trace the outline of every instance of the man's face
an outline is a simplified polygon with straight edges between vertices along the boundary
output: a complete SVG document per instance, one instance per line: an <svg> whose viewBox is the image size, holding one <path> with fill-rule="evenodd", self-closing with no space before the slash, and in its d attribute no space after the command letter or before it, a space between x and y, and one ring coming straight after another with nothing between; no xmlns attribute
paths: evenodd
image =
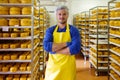
<svg viewBox="0 0 120 80"><path fill-rule="evenodd" d="M67 22L68 14L68 12L64 9L60 10L58 10L56 14L56 15L58 22L59 23L63 24Z"/></svg>

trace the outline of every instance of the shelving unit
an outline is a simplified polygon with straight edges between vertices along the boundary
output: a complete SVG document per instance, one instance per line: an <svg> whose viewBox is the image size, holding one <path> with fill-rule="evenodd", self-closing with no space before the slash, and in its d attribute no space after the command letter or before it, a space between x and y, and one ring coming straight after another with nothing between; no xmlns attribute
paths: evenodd
<svg viewBox="0 0 120 80"><path fill-rule="evenodd" d="M40 48L40 77L43 78L44 76L45 69L46 67L46 59L47 53L44 51L43 46L43 42L42 44L45 33L46 29L50 26L49 19L49 14L46 8L44 7L40 7L40 43L41 41Z"/></svg>
<svg viewBox="0 0 120 80"><path fill-rule="evenodd" d="M88 38L89 34L89 22L88 24L89 20L88 21L89 17L89 11L85 11L83 12L82 12L78 14L77 13L74 17L74 25L79 29L81 37L81 53L83 54L85 62L86 62L86 58L89 57L89 36Z"/></svg>
<svg viewBox="0 0 120 80"><path fill-rule="evenodd" d="M0 41L0 80L4 80L11 79L11 80L18 79L22 80L23 79L35 80L39 80L39 65L40 47L39 49L40 42L39 35L40 37L39 31L40 28L39 23L39 19L38 14L39 16L39 12L38 8L40 7L40 2L35 0L31 0L23 2L21 1L22 2L12 3L0 3Z"/></svg>
<svg viewBox="0 0 120 80"><path fill-rule="evenodd" d="M108 70L108 37L107 32L108 34L107 26L108 28L107 24L108 18L108 10L107 8L109 7L105 6L96 6L98 7L91 8L89 11L89 16L90 14L89 21L89 37L90 53L90 60L89 58L90 63L90 67L94 67L95 68L95 72L96 76L99 76L100 74L100 72L107 72Z"/></svg>
<svg viewBox="0 0 120 80"><path fill-rule="evenodd" d="M120 14L119 16L120 10L120 0L113 0L109 2L108 3L109 17L108 16L109 22L108 21L109 27L108 26L109 35L108 33L109 40L108 38L109 42L109 46L110 44L109 49L109 75L108 80L119 80L120 78L120 63L119 59L120 55L120 30L119 32L120 28L120 23L119 25L120 21Z"/></svg>

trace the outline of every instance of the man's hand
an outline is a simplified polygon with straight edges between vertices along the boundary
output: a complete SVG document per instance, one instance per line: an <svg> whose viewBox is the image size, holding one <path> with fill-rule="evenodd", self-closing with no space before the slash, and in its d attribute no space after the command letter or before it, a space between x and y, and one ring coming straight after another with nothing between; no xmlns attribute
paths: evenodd
<svg viewBox="0 0 120 80"><path fill-rule="evenodd" d="M67 47L65 48L60 50L55 53L61 54L70 55L70 52L69 47Z"/></svg>
<svg viewBox="0 0 120 80"><path fill-rule="evenodd" d="M67 48L67 44L65 43L53 43L52 47L52 51L55 52L59 51L60 50L65 48L66 46Z"/></svg>

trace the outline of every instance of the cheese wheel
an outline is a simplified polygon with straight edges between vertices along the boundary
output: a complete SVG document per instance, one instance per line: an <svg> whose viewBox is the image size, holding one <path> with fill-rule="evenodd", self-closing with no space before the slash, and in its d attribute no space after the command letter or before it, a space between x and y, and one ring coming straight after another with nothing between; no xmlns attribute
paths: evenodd
<svg viewBox="0 0 120 80"><path fill-rule="evenodd" d="M6 80L13 80L13 77L12 76L8 76L7 75Z"/></svg>
<svg viewBox="0 0 120 80"><path fill-rule="evenodd" d="M9 26L12 26L19 25L19 19L10 19L9 22Z"/></svg>
<svg viewBox="0 0 120 80"><path fill-rule="evenodd" d="M10 45L8 44L2 44L2 48L4 49L8 49Z"/></svg>
<svg viewBox="0 0 120 80"><path fill-rule="evenodd" d="M0 37L2 37L2 33L0 33Z"/></svg>
<svg viewBox="0 0 120 80"><path fill-rule="evenodd" d="M10 44L10 48L13 49L17 48L18 46L17 42L16 44Z"/></svg>
<svg viewBox="0 0 120 80"><path fill-rule="evenodd" d="M24 55L20 55L19 58L21 60L25 60L26 58L26 56Z"/></svg>
<svg viewBox="0 0 120 80"><path fill-rule="evenodd" d="M11 33L10 37L14 37L12 38L18 37L18 33Z"/></svg>
<svg viewBox="0 0 120 80"><path fill-rule="evenodd" d="M23 7L22 9L22 13L23 15L27 15L31 14L31 7Z"/></svg>
<svg viewBox="0 0 120 80"><path fill-rule="evenodd" d="M43 19L45 17L42 15L40 15L40 19Z"/></svg>
<svg viewBox="0 0 120 80"><path fill-rule="evenodd" d="M29 55L31 54L27 55L27 60L30 60L31 59L31 55Z"/></svg>
<svg viewBox="0 0 120 80"><path fill-rule="evenodd" d="M0 60L3 60L3 55L0 55Z"/></svg>
<svg viewBox="0 0 120 80"><path fill-rule="evenodd" d="M3 37L9 37L9 33L3 33Z"/></svg>
<svg viewBox="0 0 120 80"><path fill-rule="evenodd" d="M8 26L8 21L6 19L2 18L0 20L0 26Z"/></svg>
<svg viewBox="0 0 120 80"><path fill-rule="evenodd" d="M31 80L30 76L28 79L27 77L27 80ZM41 80L41 79L40 78L40 80Z"/></svg>
<svg viewBox="0 0 120 80"><path fill-rule="evenodd" d="M10 72L16 72L17 71L17 67L15 66L11 67L10 68Z"/></svg>
<svg viewBox="0 0 120 80"><path fill-rule="evenodd" d="M3 66L2 69L3 72L5 72L9 71L9 67Z"/></svg>
<svg viewBox="0 0 120 80"><path fill-rule="evenodd" d="M8 15L9 13L9 8L4 6L0 6L0 15Z"/></svg>
<svg viewBox="0 0 120 80"><path fill-rule="evenodd" d="M27 47L30 48L32 47L31 44L28 44Z"/></svg>
<svg viewBox="0 0 120 80"><path fill-rule="evenodd" d="M20 11L21 12L19 7L11 7L10 10L10 15L20 15Z"/></svg>
<svg viewBox="0 0 120 80"><path fill-rule="evenodd" d="M17 77L14 77L13 80L19 80L19 77L15 78Z"/></svg>
<svg viewBox="0 0 120 80"><path fill-rule="evenodd" d="M20 71L26 71L26 66L21 66L20 69Z"/></svg>
<svg viewBox="0 0 120 80"><path fill-rule="evenodd" d="M21 0L21 3L31 3L31 0Z"/></svg>
<svg viewBox="0 0 120 80"><path fill-rule="evenodd" d="M115 5L116 8L119 8L120 6L120 2L117 2Z"/></svg>
<svg viewBox="0 0 120 80"><path fill-rule="evenodd" d="M26 19L21 19L21 26L31 26L31 19L30 19L24 18Z"/></svg>
<svg viewBox="0 0 120 80"><path fill-rule="evenodd" d="M0 0L0 3L8 3L8 0Z"/></svg>
<svg viewBox="0 0 120 80"><path fill-rule="evenodd" d="M40 8L40 13L43 13L45 11L44 8Z"/></svg>
<svg viewBox="0 0 120 80"><path fill-rule="evenodd" d="M20 1L18 0L9 0L9 3L20 3Z"/></svg>
<svg viewBox="0 0 120 80"><path fill-rule="evenodd" d="M21 48L27 48L27 44L26 43L22 43L21 46Z"/></svg>
<svg viewBox="0 0 120 80"><path fill-rule="evenodd" d="M31 65L27 66L27 71L31 71L31 66L29 66Z"/></svg>
<svg viewBox="0 0 120 80"><path fill-rule="evenodd" d="M26 77L21 77L20 80L26 80Z"/></svg>
<svg viewBox="0 0 120 80"><path fill-rule="evenodd" d="M20 33L20 37L25 37L29 36L29 32L22 32L24 33Z"/></svg>
<svg viewBox="0 0 120 80"><path fill-rule="evenodd" d="M10 60L10 55L4 55L3 58L3 60Z"/></svg>
<svg viewBox="0 0 120 80"><path fill-rule="evenodd" d="M13 54L12 56L11 54L11 60L15 60L19 57L18 56L17 54Z"/></svg>

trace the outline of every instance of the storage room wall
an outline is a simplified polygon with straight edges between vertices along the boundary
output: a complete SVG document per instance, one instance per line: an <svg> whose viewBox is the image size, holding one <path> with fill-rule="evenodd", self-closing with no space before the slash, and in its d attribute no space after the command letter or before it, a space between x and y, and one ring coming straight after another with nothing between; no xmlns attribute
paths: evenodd
<svg viewBox="0 0 120 80"><path fill-rule="evenodd" d="M111 0L67 0L69 1L65 4L68 6L69 10L69 16L68 23L73 24L73 15L77 13L79 13L83 11L89 11L89 9L97 6L107 6L109 1ZM54 11L54 13L50 13L50 25L55 25L57 23L56 18L55 9L57 8L54 6L48 6L46 7L48 11Z"/></svg>

